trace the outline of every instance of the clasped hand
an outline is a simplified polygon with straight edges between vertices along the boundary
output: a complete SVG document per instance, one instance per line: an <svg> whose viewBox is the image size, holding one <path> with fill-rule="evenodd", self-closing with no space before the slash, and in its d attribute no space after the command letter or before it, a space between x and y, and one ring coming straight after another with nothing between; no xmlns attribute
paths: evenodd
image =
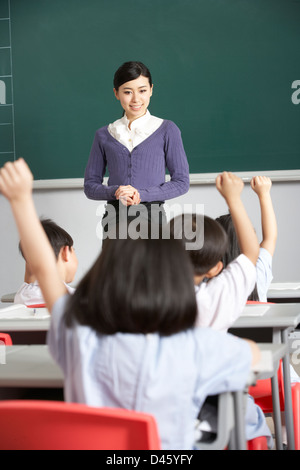
<svg viewBox="0 0 300 470"><path fill-rule="evenodd" d="M123 205L128 206L139 204L141 202L140 195L137 189L131 186L132 185L129 185L125 186L121 186L116 190L115 195L116 199L121 201Z"/></svg>

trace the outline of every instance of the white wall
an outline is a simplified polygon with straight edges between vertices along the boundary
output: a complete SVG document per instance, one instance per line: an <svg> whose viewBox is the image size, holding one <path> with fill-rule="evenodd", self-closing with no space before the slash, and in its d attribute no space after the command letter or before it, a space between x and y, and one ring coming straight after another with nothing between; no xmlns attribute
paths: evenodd
<svg viewBox="0 0 300 470"><path fill-rule="evenodd" d="M97 229L101 236L100 222L104 209L104 202L100 202L88 200L83 193L82 188L75 189L40 189L34 191L34 198L39 216L49 217L64 228L72 235L79 262L75 283L80 279L96 258L101 248L101 239L97 234ZM299 213L300 191L300 181L293 182L273 182L272 196L278 222L279 233L273 266L274 282L293 282L300 281L300 251L298 245L300 237L300 220ZM24 268L24 262L18 250L18 236L8 203L2 195L0 195L0 211L1 219L0 242L0 296L11 292L15 292L23 280ZM205 214L214 217L227 212L225 202L212 184L194 184L187 194L179 198L169 201L170 205L176 204L187 205L194 208L196 204L204 204ZM250 188L246 183L242 197L259 238L261 237L259 207L257 197Z"/></svg>

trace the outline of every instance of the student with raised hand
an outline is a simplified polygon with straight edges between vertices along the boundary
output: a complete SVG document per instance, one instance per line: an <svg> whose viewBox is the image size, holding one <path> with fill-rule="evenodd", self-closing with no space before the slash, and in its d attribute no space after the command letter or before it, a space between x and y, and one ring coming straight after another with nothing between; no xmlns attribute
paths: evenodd
<svg viewBox="0 0 300 470"><path fill-rule="evenodd" d="M208 395L221 393L225 391L244 389L251 365L259 361L260 355L257 344L209 329L195 328L197 309L193 280L193 268L181 242L171 239L108 239L95 263L79 284L74 294L69 295L58 271L54 254L36 213L32 196L32 174L23 159L13 163L7 163L0 172L0 190L10 202L18 229L24 254L39 282L48 308L51 313L51 324L48 336L50 352L62 369L65 377L65 397L67 401L83 403L91 406L118 407L150 413L156 418L163 449L194 449L194 423L200 408Z"/></svg>
<svg viewBox="0 0 300 470"><path fill-rule="evenodd" d="M259 252L258 240L241 198L241 194L244 186L242 179L229 172L224 172L216 177L216 187L225 200L231 213L234 226L241 249L241 254L224 268L222 260L228 248L228 238L226 232L218 222L207 216L192 214L192 224L185 220L185 214L176 217L170 221L170 227L171 235L175 238L181 239L192 261L197 304L198 308L197 325L203 327L210 327L216 330L227 331L240 315L247 302L247 298L254 288L256 279L256 271L255 267ZM260 436L266 436L269 448L273 447L273 440L262 411L254 402L252 398L248 395L246 419L246 436L248 441ZM202 246L197 246L200 240L204 240ZM195 244L195 249L191 249L193 240Z"/></svg>
<svg viewBox="0 0 300 470"><path fill-rule="evenodd" d="M241 249L241 255L223 269L223 257L227 250L228 244L228 237L223 228L214 220L207 216L192 214L192 224L184 223L184 217L178 216L171 220L171 231L176 238L181 238L186 247L196 234L204 232L203 246L198 249L192 249L188 250L194 269L194 278L199 314L197 321L197 325L226 331L240 315L246 303L248 296L255 286L256 274L255 266L259 251L259 244L251 222L241 199L241 195L244 185L242 179L231 173L225 172L216 177L216 187L225 200L232 215L233 222Z"/></svg>
<svg viewBox="0 0 300 470"><path fill-rule="evenodd" d="M69 293L73 293L75 289L67 284L71 283L74 279L78 264L77 256L76 255L73 244L74 243L72 238L65 230L50 219L42 219L41 222L43 228L49 240L50 244L53 249L57 262L58 269ZM38 304L44 304L44 299L36 277L31 270L29 263L25 260L25 272L24 281L16 293L14 299L14 303L29 305ZM19 244L19 248L22 255L24 257L22 250L21 244Z"/></svg>
<svg viewBox="0 0 300 470"><path fill-rule="evenodd" d="M97 130L92 146L84 177L84 192L88 198L96 200L107 200L106 211L102 220L104 235L110 231L110 226L116 224L120 219L133 218L137 214L156 223L166 224L166 218L163 203L167 200L177 197L187 192L189 188L189 168L179 128L171 121L153 116L148 109L153 92L152 76L149 70L143 63L136 61L130 61L121 65L115 73L114 78L114 97L119 101L124 113L122 118ZM165 175L166 167L169 171L171 181L165 181ZM108 171L108 183L104 186L103 181L106 170Z"/></svg>
<svg viewBox="0 0 300 470"><path fill-rule="evenodd" d="M256 269L257 279L255 287L249 296L249 300L267 302L267 292L273 277L272 272L272 258L275 250L277 238L277 223L270 192L272 184L271 179L265 176L256 176L251 179L251 187L258 197L260 205L261 215L262 239L260 246L259 255L256 264ZM224 266L226 266L241 253L241 249L239 241L233 221L231 211L230 213L220 216L216 219L223 227L228 235L229 240L229 244L223 259Z"/></svg>
<svg viewBox="0 0 300 470"><path fill-rule="evenodd" d="M251 187L258 197L260 205L261 215L262 236L262 240L260 244L260 250L258 259L256 264L257 278L257 282L258 300L266 302L267 300L267 292L273 277L272 272L272 258L274 254L276 245L278 231L276 217L273 205L270 191L271 191L272 182L270 178L265 176L254 176L251 181Z"/></svg>

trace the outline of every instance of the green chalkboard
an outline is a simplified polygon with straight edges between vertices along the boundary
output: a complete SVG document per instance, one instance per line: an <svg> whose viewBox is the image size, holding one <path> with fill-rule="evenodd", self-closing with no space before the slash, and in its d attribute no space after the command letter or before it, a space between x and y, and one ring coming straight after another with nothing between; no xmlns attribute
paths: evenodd
<svg viewBox="0 0 300 470"><path fill-rule="evenodd" d="M300 0L20 0L0 0L0 163L22 156L29 162L36 179L82 178L96 129L121 117L121 109L113 94L113 75L118 66L129 60L141 60L151 69L154 85L154 92L149 108L151 113L162 118L173 120L181 129L191 173L219 172L225 169L234 171L291 170L300 168Z"/></svg>

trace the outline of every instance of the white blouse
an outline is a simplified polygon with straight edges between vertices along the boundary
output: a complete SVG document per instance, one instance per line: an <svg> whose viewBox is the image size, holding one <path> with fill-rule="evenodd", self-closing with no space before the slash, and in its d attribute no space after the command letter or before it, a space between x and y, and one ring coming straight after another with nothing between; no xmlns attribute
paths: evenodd
<svg viewBox="0 0 300 470"><path fill-rule="evenodd" d="M149 110L147 110L146 114L139 118L135 120L131 123L131 127L129 129L129 121L125 114L121 119L117 120L113 123L108 125L108 130L112 137L125 146L130 152L135 147L141 143L159 128L163 121L163 119L158 118L150 114Z"/></svg>

